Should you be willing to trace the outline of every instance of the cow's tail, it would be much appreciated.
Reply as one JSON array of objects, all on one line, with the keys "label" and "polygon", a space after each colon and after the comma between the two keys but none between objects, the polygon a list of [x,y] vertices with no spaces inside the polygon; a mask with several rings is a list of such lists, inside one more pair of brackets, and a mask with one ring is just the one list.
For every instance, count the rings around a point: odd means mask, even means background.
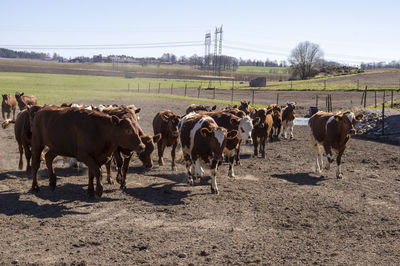
[{"label": "cow's tail", "polygon": [[184,161],[182,147],[181,142],[179,142],[177,148],[176,155],[177,161],[182,162]]},{"label": "cow's tail", "polygon": [[4,120],[1,124],[1,125],[4,130],[6,128],[10,125],[8,124],[14,123],[15,125],[15,120],[9,119]]}]

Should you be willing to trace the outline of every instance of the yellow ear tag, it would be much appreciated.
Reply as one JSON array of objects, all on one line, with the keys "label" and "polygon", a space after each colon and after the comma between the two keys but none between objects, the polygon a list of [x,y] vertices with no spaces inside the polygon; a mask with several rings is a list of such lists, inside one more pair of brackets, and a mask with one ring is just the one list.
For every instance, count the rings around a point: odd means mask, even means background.
[{"label": "yellow ear tag", "polygon": [[337,119],[335,120],[339,122],[339,117],[334,118]]}]

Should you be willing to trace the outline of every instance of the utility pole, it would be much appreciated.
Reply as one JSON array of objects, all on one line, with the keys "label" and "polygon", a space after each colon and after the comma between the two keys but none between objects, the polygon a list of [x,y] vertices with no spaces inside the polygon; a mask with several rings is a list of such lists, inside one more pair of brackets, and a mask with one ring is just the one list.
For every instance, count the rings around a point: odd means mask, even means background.
[{"label": "utility pole", "polygon": [[204,64],[206,69],[209,70],[210,66],[210,60],[211,52],[210,54],[211,44],[211,33],[209,32],[205,34],[205,49]]},{"label": "utility pole", "polygon": [[221,66],[222,60],[221,61],[222,47],[222,34],[223,30],[222,29],[222,24],[220,28],[215,27],[214,44],[214,56],[213,65],[214,75],[220,74],[221,70]]}]

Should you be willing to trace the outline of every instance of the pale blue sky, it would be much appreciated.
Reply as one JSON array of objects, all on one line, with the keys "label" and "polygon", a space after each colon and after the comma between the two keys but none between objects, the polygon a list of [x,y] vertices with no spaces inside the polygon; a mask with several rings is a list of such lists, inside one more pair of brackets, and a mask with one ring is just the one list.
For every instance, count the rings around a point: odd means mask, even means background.
[{"label": "pale blue sky", "polygon": [[[138,57],[145,56],[153,56],[158,57],[167,51],[178,56],[204,55],[204,36],[207,31],[214,32],[216,26],[223,25],[223,54],[244,58],[257,59],[286,60],[291,50],[301,41],[309,41],[319,44],[324,52],[326,59],[339,61],[350,64],[357,64],[361,62],[400,60],[399,38],[400,14],[400,1],[389,0],[373,1],[343,0],[333,1],[257,1],[253,0],[243,1],[208,0],[196,1],[134,1],[68,0],[52,1],[2,0],[0,22],[0,46],[12,49],[26,45],[23,50],[32,50],[51,53],[56,52],[65,57],[90,56],[97,54],[124,54]],[[161,44],[156,48],[111,49],[101,45],[120,44],[141,44],[197,41],[197,46],[171,47]],[[53,49],[61,45],[94,45],[102,49]],[[30,45],[49,49],[32,49]]]}]

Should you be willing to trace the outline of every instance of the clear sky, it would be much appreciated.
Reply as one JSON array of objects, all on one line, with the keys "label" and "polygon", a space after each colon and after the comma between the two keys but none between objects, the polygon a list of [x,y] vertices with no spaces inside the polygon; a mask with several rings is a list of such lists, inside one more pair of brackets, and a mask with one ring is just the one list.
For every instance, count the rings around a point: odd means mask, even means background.
[{"label": "clear sky", "polygon": [[400,60],[400,1],[391,0],[367,1],[352,0],[308,1],[283,0],[279,1],[256,0],[238,1],[213,0],[183,1],[168,0],[158,1],[149,0],[135,1],[114,0],[110,1],[96,0],[2,0],[0,22],[0,47],[18,50],[25,50],[59,54],[66,57],[119,54],[124,54],[137,57],[153,56],[158,57],[167,52],[180,56],[204,55],[204,36],[207,31],[214,33],[216,26],[223,25],[223,54],[245,59],[276,60],[286,60],[291,51],[299,42],[308,41],[319,44],[327,60],[333,60],[353,65],[362,62]]}]

